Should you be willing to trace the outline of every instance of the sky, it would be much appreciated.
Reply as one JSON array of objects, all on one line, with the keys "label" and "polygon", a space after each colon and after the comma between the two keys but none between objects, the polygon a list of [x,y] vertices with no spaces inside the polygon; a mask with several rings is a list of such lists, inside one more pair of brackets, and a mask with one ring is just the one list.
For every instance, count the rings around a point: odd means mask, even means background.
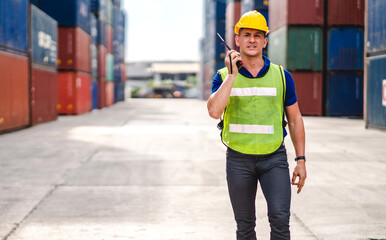
[{"label": "sky", "polygon": [[125,62],[145,61],[176,60],[199,61],[200,57],[200,40],[203,35],[203,0],[122,0],[122,7],[126,12],[127,18]]}]

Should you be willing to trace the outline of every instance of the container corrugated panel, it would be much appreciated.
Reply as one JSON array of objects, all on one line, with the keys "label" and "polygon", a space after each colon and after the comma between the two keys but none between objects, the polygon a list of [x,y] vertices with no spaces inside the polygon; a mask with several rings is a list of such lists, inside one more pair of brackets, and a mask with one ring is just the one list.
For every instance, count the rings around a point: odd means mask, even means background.
[{"label": "container corrugated panel", "polygon": [[98,45],[101,44],[105,46],[106,46],[106,25],[104,21],[102,20],[98,20],[97,23],[97,28],[98,32],[97,39]]},{"label": "container corrugated panel", "polygon": [[59,26],[70,27],[80,27],[88,33],[90,32],[90,0],[70,0],[62,1],[42,0],[38,0],[38,7],[48,14],[58,22]]},{"label": "container corrugated panel", "polygon": [[109,53],[113,53],[113,29],[110,25],[106,25],[106,42],[107,52]]},{"label": "container corrugated panel", "polygon": [[106,79],[102,77],[100,78],[98,78],[98,108],[100,109],[104,107],[106,107]]},{"label": "container corrugated panel", "polygon": [[99,45],[98,48],[98,76],[101,77],[106,77],[106,59],[107,49],[103,45]]},{"label": "container corrugated panel", "polygon": [[322,59],[323,55],[322,48],[322,29],[318,27],[283,27],[269,34],[270,42],[268,49],[268,53],[269,57],[274,63],[282,65],[289,70],[299,70],[322,71]]},{"label": "container corrugated panel", "polygon": [[1,72],[0,81],[0,132],[19,128],[27,126],[29,123],[29,116],[30,112],[29,103],[29,91],[28,58],[14,54],[2,51],[0,51],[0,74]]},{"label": "container corrugated panel", "polygon": [[114,86],[114,102],[118,102],[126,100],[125,99],[125,83],[116,83],[115,81]]},{"label": "container corrugated panel", "polygon": [[114,81],[114,56],[111,54],[107,53],[106,56],[106,81]]},{"label": "container corrugated panel", "polygon": [[327,66],[329,70],[363,70],[363,47],[364,41],[363,30],[359,28],[352,28],[346,27],[344,28],[330,28],[328,36],[328,62]]},{"label": "container corrugated panel", "polygon": [[58,115],[57,111],[58,95],[58,77],[56,69],[44,67],[37,65],[32,65],[31,70],[31,125],[35,125],[40,123],[52,121],[56,120]]},{"label": "container corrugated panel", "polygon": [[57,23],[55,20],[33,5],[31,5],[31,9],[32,21],[31,25],[32,45],[32,62],[35,63],[46,65],[56,68],[57,64],[57,47],[57,38],[58,34]]},{"label": "container corrugated panel", "polygon": [[96,46],[97,45],[91,44],[90,47],[90,52],[91,70],[91,74],[92,78],[96,78],[98,75],[98,50]]},{"label": "container corrugated panel", "polygon": [[343,72],[329,72],[327,77],[326,98],[326,116],[363,116],[363,72],[353,72],[345,71]]},{"label": "container corrugated panel", "polygon": [[99,82],[97,81],[92,81],[92,91],[91,89],[92,93],[91,93],[92,95],[92,109],[98,109],[99,103]]},{"label": "container corrugated panel", "polygon": [[59,49],[58,54],[58,69],[63,70],[72,70],[90,72],[90,67],[91,63],[90,58],[90,36],[84,31],[80,28],[65,28],[61,27],[58,29],[59,34],[58,45]]},{"label": "container corrugated panel", "polygon": [[97,18],[95,14],[91,13],[90,16],[90,30],[91,44],[97,45],[98,43],[98,27]]},{"label": "container corrugated panel", "polygon": [[106,22],[108,25],[112,25],[113,23],[113,4],[111,0],[106,0]]},{"label": "container corrugated panel", "polygon": [[7,51],[14,52],[26,52],[28,49],[28,0],[20,0],[16,1],[12,0],[1,0],[0,3],[0,49]]},{"label": "container corrugated panel", "polygon": [[321,72],[290,72],[294,80],[299,107],[302,115],[306,115],[321,116],[323,113],[323,107],[322,103],[323,99],[323,80]]},{"label": "container corrugated panel", "polygon": [[377,127],[386,128],[386,66],[386,55],[382,55],[368,58],[366,63],[367,71],[367,84],[366,115],[366,125],[373,127]]},{"label": "container corrugated panel", "polygon": [[327,22],[329,26],[336,25],[349,25],[364,26],[364,6],[365,0],[328,0]]},{"label": "container corrugated panel", "polygon": [[58,72],[58,80],[59,84],[58,97],[58,104],[57,108],[59,114],[64,114],[68,115],[81,114],[87,112],[91,110],[91,77],[88,73],[78,72],[69,71],[67,72]]},{"label": "container corrugated panel", "polygon": [[105,85],[106,97],[106,106],[112,106],[110,105],[114,104],[114,82],[109,82],[107,81]]},{"label": "container corrugated panel", "polygon": [[239,20],[241,16],[241,3],[240,1],[236,2],[231,1],[233,2],[228,3],[226,9],[226,21],[225,36],[225,40],[229,46],[237,51],[239,49],[236,45],[235,40],[234,27],[235,25]]},{"label": "container corrugated panel", "polygon": [[368,20],[367,25],[367,52],[369,53],[386,52],[386,24],[385,26],[386,20],[386,1],[382,0],[367,0],[367,16]]},{"label": "container corrugated panel", "polygon": [[270,16],[276,16],[271,19],[270,26],[270,30],[275,30],[286,25],[315,25],[322,26],[324,23],[324,0],[269,0],[269,12]]}]

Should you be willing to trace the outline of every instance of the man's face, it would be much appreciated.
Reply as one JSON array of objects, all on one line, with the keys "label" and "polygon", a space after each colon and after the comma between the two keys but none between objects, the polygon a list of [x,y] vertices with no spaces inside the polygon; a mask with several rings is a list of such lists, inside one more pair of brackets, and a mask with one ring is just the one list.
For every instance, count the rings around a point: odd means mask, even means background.
[{"label": "man's face", "polygon": [[262,50],[266,45],[268,40],[269,39],[265,38],[264,32],[260,31],[261,30],[250,29],[244,28],[246,29],[240,29],[240,31],[239,35],[236,35],[236,45],[240,48],[240,52],[248,57],[256,57],[262,54]]}]

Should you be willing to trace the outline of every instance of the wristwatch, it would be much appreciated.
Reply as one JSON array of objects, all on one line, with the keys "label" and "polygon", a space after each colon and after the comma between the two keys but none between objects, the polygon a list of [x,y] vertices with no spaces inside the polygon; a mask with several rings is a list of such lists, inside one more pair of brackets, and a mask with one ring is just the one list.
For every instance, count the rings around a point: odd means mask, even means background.
[{"label": "wristwatch", "polygon": [[302,160],[306,161],[306,160],[305,156],[299,156],[295,158],[295,161]]}]

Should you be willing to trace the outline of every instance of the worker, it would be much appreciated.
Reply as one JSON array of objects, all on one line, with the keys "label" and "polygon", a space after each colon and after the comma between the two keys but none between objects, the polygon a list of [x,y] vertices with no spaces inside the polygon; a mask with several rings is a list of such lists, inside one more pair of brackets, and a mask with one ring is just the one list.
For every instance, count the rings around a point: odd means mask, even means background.
[{"label": "worker", "polygon": [[[219,70],[214,77],[212,85],[212,93],[208,100],[207,105],[209,115],[215,119],[223,118],[221,137],[223,143],[227,146],[226,159],[226,170],[228,189],[237,227],[236,235],[238,240],[249,240],[256,239],[255,228],[256,224],[255,203],[257,187],[259,182],[267,203],[268,215],[271,231],[271,239],[290,239],[289,222],[290,218],[291,184],[296,185],[298,195],[302,190],[306,180],[305,133],[303,120],[298,106],[294,81],[290,73],[272,62],[261,53],[268,42],[267,35],[269,31],[266,20],[262,14],[256,11],[249,11],[244,14],[234,28],[236,45],[240,48],[240,52],[233,50],[228,51],[225,58],[225,67]],[[296,155],[296,165],[291,180],[284,139],[287,134],[285,116],[288,122],[288,127]],[[237,64],[240,60],[243,64],[239,70]]]}]

